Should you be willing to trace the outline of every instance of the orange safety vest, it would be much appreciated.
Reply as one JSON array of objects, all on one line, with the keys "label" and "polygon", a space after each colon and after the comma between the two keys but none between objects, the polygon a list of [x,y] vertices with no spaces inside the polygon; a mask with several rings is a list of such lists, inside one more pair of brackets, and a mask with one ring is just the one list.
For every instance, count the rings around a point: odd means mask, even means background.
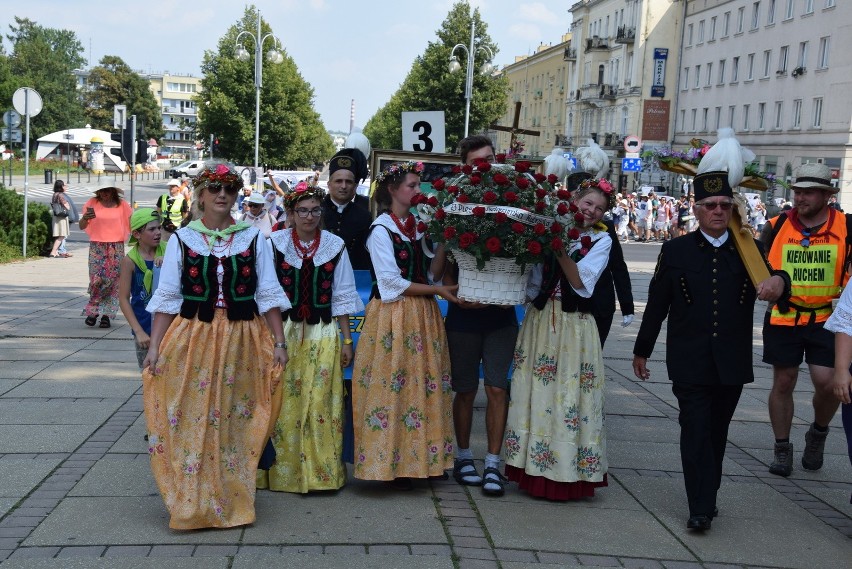
[{"label": "orange safety vest", "polygon": [[[832,226],[821,231],[828,229],[828,234],[810,238],[810,245],[804,248],[800,243],[804,236],[790,223],[783,223],[777,230],[768,257],[769,262],[773,268],[784,270],[791,277],[790,311],[781,313],[776,303],[771,309],[770,324],[785,326],[805,325],[811,322],[825,322],[832,313],[832,299],[838,298],[848,278],[844,271],[847,253],[847,227],[845,215],[837,213]],[[777,226],[779,218],[775,217],[769,221],[774,230]]]}]

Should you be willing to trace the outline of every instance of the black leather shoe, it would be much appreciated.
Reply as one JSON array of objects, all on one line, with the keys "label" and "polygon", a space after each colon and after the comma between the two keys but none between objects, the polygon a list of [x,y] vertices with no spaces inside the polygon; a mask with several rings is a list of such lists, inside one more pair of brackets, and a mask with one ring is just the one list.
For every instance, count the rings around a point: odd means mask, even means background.
[{"label": "black leather shoe", "polygon": [[714,510],[713,513],[712,518],[718,517],[719,515],[719,510],[718,506],[714,506]]},{"label": "black leather shoe", "polygon": [[687,528],[693,530],[703,531],[711,529],[711,518],[706,515],[695,515],[690,517],[687,523]]}]

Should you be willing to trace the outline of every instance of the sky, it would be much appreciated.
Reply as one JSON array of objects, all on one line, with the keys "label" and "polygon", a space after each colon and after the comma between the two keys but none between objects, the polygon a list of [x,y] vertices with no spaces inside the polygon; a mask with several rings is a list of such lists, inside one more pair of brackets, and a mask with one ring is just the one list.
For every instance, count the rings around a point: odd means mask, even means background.
[{"label": "sky", "polygon": [[[366,0],[359,2],[336,0],[259,0],[254,3],[316,93],[314,104],[328,130],[349,131],[351,100],[355,100],[355,125],[360,127],[387,102],[405,78],[414,59],[423,53],[453,5],[453,0]],[[85,48],[84,57],[95,66],[104,55],[118,55],[133,69],[150,73],[166,72],[199,76],[203,51],[216,49],[220,37],[242,17],[246,3],[230,0],[207,0],[200,2],[144,2],[124,0],[73,2],[66,0],[30,0],[8,6],[0,20],[5,49],[9,53],[8,25],[14,23],[14,16],[28,18],[45,27],[73,30]],[[514,61],[515,56],[533,53],[541,43],[555,45],[570,28],[569,1],[545,0],[534,2],[503,0],[470,0],[471,5],[479,10],[498,49],[494,62],[499,68]]]}]

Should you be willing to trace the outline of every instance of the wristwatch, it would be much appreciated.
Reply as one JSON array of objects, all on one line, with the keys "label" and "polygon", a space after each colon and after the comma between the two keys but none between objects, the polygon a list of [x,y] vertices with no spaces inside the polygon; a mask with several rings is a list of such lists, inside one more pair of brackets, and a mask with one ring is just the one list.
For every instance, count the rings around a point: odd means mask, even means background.
[{"label": "wristwatch", "polygon": [[274,348],[280,348],[287,349],[287,345],[286,341],[284,342],[275,342],[274,344]]},{"label": "wristwatch", "polygon": [[350,345],[354,342],[352,338],[344,338],[342,341],[344,345]]}]

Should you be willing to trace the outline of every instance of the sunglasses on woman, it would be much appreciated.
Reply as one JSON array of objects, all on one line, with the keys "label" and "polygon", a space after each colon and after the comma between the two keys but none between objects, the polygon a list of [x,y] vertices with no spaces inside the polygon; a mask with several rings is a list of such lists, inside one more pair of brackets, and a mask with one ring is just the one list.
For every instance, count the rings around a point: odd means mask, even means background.
[{"label": "sunglasses on woman", "polygon": [[218,185],[214,186],[207,185],[206,189],[211,195],[215,195],[219,194],[223,189],[228,196],[235,196],[240,189],[232,186],[222,186]]}]

